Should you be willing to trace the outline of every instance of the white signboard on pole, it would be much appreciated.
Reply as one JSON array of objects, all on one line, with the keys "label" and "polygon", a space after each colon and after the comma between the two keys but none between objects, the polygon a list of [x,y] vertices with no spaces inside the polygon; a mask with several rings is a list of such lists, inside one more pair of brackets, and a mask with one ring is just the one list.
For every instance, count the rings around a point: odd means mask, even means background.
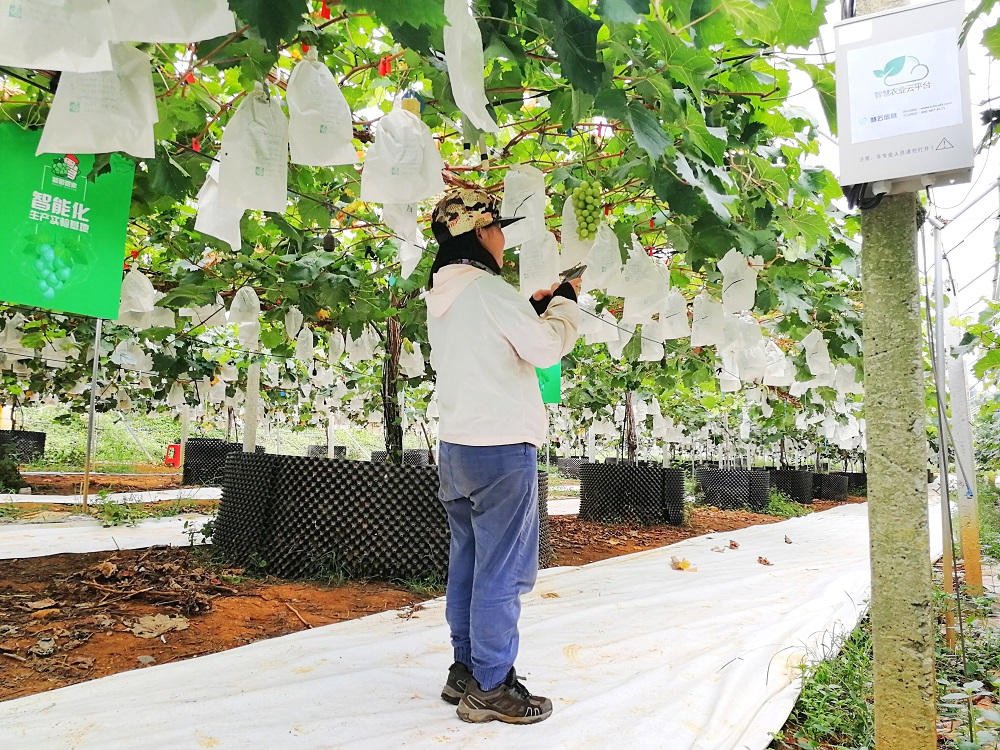
[{"label": "white signboard on pole", "polygon": [[846,20],[836,26],[836,74],[841,183],[846,185],[884,181],[893,183],[890,192],[922,189],[926,186],[968,181],[974,155],[967,52],[958,42],[964,15],[963,0],[947,0],[915,6],[906,6],[882,13]]}]

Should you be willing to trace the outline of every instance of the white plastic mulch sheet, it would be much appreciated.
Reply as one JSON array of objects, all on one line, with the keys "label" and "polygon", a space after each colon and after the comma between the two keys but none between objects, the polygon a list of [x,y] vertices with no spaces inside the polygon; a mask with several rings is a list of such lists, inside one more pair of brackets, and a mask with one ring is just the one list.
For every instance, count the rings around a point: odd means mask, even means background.
[{"label": "white plastic mulch sheet", "polygon": [[[213,487],[202,487],[161,490],[110,493],[103,499],[95,492],[90,493],[88,502],[96,505],[104,502],[115,503],[150,503],[181,500],[221,500],[221,488]],[[82,495],[31,495],[10,494],[0,496],[0,502],[51,504],[73,504],[78,505],[82,503]]]},{"label": "white plastic mulch sheet", "polygon": [[553,499],[550,497],[547,504],[547,511],[549,516],[568,515],[578,515],[581,501],[579,497],[570,497]]},{"label": "white plastic mulch sheet", "polygon": [[[556,708],[552,718],[534,727],[463,724],[438,695],[451,659],[442,599],[409,617],[391,612],[260,642],[217,654],[117,675],[0,704],[0,747],[132,750],[139,736],[144,750],[187,748],[377,749],[414,748],[611,748],[689,750],[760,750],[783,724],[797,695],[794,664],[829,649],[835,634],[851,630],[863,612],[870,584],[866,505],[851,505],[799,519],[686,541],[669,547],[578,567],[544,571],[534,592],[525,598],[519,668],[532,691],[552,698]],[[671,570],[670,556],[689,558],[697,572]],[[740,542],[739,550],[710,551],[731,539]],[[759,564],[759,555],[774,565]]]},{"label": "white plastic mulch sheet", "polygon": [[[66,553],[84,553],[125,549],[136,549],[160,545],[181,546],[190,544],[189,529],[198,530],[212,517],[198,514],[185,514],[177,516],[143,520],[134,526],[102,527],[100,522],[92,519],[54,523],[16,523],[0,525],[0,560],[37,557]],[[190,524],[185,528],[185,521]]]}]

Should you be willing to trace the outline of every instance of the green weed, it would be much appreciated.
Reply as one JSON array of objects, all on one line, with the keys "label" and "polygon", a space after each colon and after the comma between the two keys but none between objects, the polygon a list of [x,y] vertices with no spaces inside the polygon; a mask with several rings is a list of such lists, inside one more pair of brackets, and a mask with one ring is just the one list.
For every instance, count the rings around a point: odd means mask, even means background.
[{"label": "green weed", "polygon": [[776,490],[772,489],[770,495],[769,503],[763,512],[768,515],[785,518],[800,517],[814,512],[808,507],[793,501],[786,495]]},{"label": "green weed", "polygon": [[10,502],[0,502],[0,518],[13,519],[18,519],[26,515],[28,511],[15,505]]},{"label": "green weed", "polygon": [[872,645],[869,621],[865,619],[851,635],[842,641],[838,655],[829,660],[803,666],[801,670],[803,683],[802,691],[788,722],[789,730],[777,737],[773,747],[782,749],[799,748],[803,750],[853,750],[874,748],[874,736]]},{"label": "green weed", "polygon": [[93,515],[106,527],[123,526],[121,525],[133,526],[143,519],[151,517],[149,513],[139,504],[124,502],[120,503],[107,501],[107,497],[110,493],[106,488],[98,492],[101,502],[94,505]]},{"label": "green weed", "polygon": [[442,595],[445,590],[446,581],[440,576],[436,574],[425,574],[427,575],[409,579],[405,579],[398,581],[398,585],[402,588],[418,596],[435,597]]}]

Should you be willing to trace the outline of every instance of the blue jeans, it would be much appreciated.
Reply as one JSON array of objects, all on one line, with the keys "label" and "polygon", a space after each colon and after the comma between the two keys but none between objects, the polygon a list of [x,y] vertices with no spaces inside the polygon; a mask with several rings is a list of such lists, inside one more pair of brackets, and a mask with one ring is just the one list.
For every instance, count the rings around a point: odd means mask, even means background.
[{"label": "blue jeans", "polygon": [[521,610],[520,595],[531,590],[537,577],[539,532],[538,505],[537,449],[529,444],[477,447],[441,442],[439,455],[440,497],[448,515],[451,533],[450,557],[446,597],[446,617],[450,627],[455,660],[469,666],[483,690],[492,690],[503,681],[516,659],[519,643],[517,624]]}]

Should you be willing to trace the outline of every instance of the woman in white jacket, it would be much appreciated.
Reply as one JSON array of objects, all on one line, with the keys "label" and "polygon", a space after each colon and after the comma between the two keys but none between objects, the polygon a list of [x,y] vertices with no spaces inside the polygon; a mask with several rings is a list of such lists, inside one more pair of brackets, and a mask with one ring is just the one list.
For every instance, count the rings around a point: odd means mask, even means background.
[{"label": "woman in white jacket", "polygon": [[534,586],[538,565],[537,449],[546,441],[547,421],[535,369],[551,367],[573,348],[577,337],[579,280],[534,293],[530,302],[500,277],[504,244],[502,226],[512,221],[500,219],[496,199],[484,191],[463,189],[448,193],[434,210],[432,228],[440,246],[431,274],[427,302],[431,363],[436,372],[439,410],[441,499],[449,516],[451,539],[446,611],[455,658],[441,697],[457,706],[458,717],[471,722],[500,721],[521,724],[540,722],[552,714],[551,700],[531,695],[518,680],[513,666],[517,655],[520,596]]}]

